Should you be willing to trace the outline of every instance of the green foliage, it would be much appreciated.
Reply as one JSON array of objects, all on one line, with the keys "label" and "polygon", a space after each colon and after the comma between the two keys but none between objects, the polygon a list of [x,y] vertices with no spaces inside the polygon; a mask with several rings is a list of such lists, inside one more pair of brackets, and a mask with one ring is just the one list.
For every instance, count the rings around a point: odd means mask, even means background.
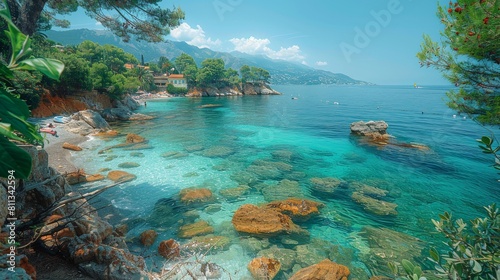
[{"label": "green foliage", "polygon": [[470,221],[470,225],[465,223],[462,219],[453,220],[452,215],[446,212],[440,216],[440,221],[433,220],[436,230],[441,233],[449,240],[448,245],[451,251],[440,258],[435,249],[431,254],[431,259],[436,265],[438,276],[448,277],[452,277],[456,279],[497,279],[500,275],[500,220],[499,211],[495,204],[485,207],[487,216],[483,218],[477,218]]},{"label": "green foliage", "polygon": [[495,0],[459,0],[454,3],[450,1],[448,7],[438,5],[438,16],[445,29],[440,33],[444,39],[441,43],[433,42],[429,36],[424,36],[424,41],[421,46],[421,51],[417,55],[422,66],[433,67],[441,71],[450,82],[456,85],[458,89],[448,92],[449,101],[448,105],[455,110],[468,114],[476,120],[484,124],[500,124],[500,52],[497,52],[500,48],[500,13],[500,2]]},{"label": "green foliage", "polygon": [[[465,223],[462,219],[453,219],[451,214],[447,212],[439,215],[440,220],[432,220],[437,231],[442,234],[448,241],[447,243],[449,250],[446,254],[440,255],[436,248],[431,248],[429,253],[430,257],[428,259],[434,264],[435,270],[435,276],[442,279],[500,279],[500,219],[499,210],[494,203],[490,206],[484,207],[487,215],[483,218],[476,218],[470,221],[470,224]],[[421,269],[408,261],[404,260],[402,262],[405,278],[415,280],[420,278],[422,274]],[[394,263],[388,265],[394,275],[399,275],[397,267]]]},{"label": "green foliage", "polygon": [[13,13],[16,23],[24,33],[31,35],[35,32],[37,25],[41,16],[44,17],[51,23],[58,26],[69,27],[69,21],[56,19],[57,14],[68,14],[74,12],[79,8],[85,10],[86,14],[91,17],[102,23],[102,25],[121,37],[127,42],[132,35],[139,40],[144,40],[154,42],[158,42],[162,41],[163,37],[169,34],[171,28],[178,26],[184,17],[183,11],[179,8],[165,9],[159,6],[160,0],[108,1],[83,1],[69,0],[47,1],[25,0],[9,0],[8,4]]},{"label": "green foliage", "polygon": [[[13,91],[15,74],[15,71],[24,70],[29,70],[38,71],[53,79],[58,79],[65,66],[59,61],[53,59],[37,58],[32,57],[31,42],[30,38],[20,32],[20,31],[13,23],[8,8],[0,9],[0,17],[4,20],[7,25],[6,36],[11,45],[11,55],[9,63],[0,62],[0,177],[8,177],[14,170],[16,178],[27,178],[31,172],[31,157],[23,150],[9,140],[13,140],[25,143],[38,144],[43,144],[43,139],[35,125],[27,121],[30,115],[30,112],[25,102],[18,98]],[[6,8],[8,3],[4,0],[3,3]]]},{"label": "green foliage", "polygon": [[91,68],[90,69],[90,77],[92,81],[93,87],[96,90],[101,93],[105,93],[107,92],[109,87],[112,86],[112,82],[111,77],[112,79],[113,74],[105,64],[100,62],[96,62],[98,63],[93,63]]},{"label": "green foliage", "polygon": [[240,69],[241,79],[243,83],[250,83],[255,82],[260,83],[264,83],[268,84],[270,79],[270,74],[267,70],[253,66],[251,67],[247,65],[243,65]]},{"label": "green foliage", "polygon": [[231,86],[233,87],[238,85],[242,82],[241,81],[239,77],[239,73],[235,70],[231,68],[229,68],[225,70],[224,76],[224,80],[227,86]]},{"label": "green foliage", "polygon": [[196,79],[198,71],[198,68],[193,58],[187,54],[183,53],[181,55],[176,58],[174,62],[176,70],[177,70],[184,75],[187,81],[189,87],[193,87],[196,83]]},{"label": "green foliage", "polygon": [[225,71],[224,66],[224,61],[221,59],[205,59],[202,63],[202,68],[198,71],[196,81],[197,79],[197,84],[203,87],[212,86],[217,87],[221,86],[221,83],[224,76]]},{"label": "green foliage", "polygon": [[172,68],[174,68],[174,66],[167,57],[161,56],[158,61],[157,65],[160,71],[158,72],[161,74],[170,73]]},{"label": "green foliage", "polygon": [[169,94],[178,95],[185,95],[188,91],[188,89],[187,88],[175,87],[174,85],[170,84],[168,84],[167,87],[167,91]]},{"label": "green foliage", "polygon": [[479,147],[483,152],[484,153],[493,155],[495,160],[493,167],[498,170],[500,170],[500,157],[499,153],[500,149],[500,146],[496,145],[496,147],[494,147],[495,143],[494,142],[494,138],[489,137],[484,135],[481,139],[477,139],[477,140],[480,144],[479,143]]},{"label": "green foliage", "polygon": [[19,94],[20,99],[24,100],[27,104],[29,108],[33,109],[37,107],[44,92],[44,90],[41,84],[42,75],[38,73],[34,72],[33,73],[25,71],[16,71],[12,80],[14,89],[16,94]]}]

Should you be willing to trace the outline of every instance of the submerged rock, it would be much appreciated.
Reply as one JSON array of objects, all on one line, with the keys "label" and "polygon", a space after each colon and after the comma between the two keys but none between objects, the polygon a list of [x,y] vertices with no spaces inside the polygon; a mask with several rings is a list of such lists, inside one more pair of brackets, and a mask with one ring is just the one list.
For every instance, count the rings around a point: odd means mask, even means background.
[{"label": "submerged rock", "polygon": [[289,280],[307,280],[311,279],[322,280],[347,280],[350,273],[349,269],[346,266],[337,264],[333,262],[328,259],[326,259],[316,264],[305,268],[300,270],[292,276]]},{"label": "submerged rock", "polygon": [[211,191],[209,189],[205,188],[187,188],[182,190],[181,190],[179,194],[180,198],[180,201],[186,204],[201,203],[205,203],[213,200],[213,195]]},{"label": "submerged rock", "polygon": [[290,249],[280,248],[275,245],[274,244],[271,248],[259,251],[256,256],[261,256],[269,258],[275,259],[280,262],[283,271],[291,271],[296,262],[297,255],[295,251]]},{"label": "submerged rock", "polygon": [[154,230],[147,230],[143,232],[142,232],[140,236],[140,240],[143,245],[148,247],[152,245],[156,239],[157,235],[158,235],[156,231]]},{"label": "submerged rock", "polygon": [[369,251],[365,249],[361,250],[360,258],[368,267],[371,272],[375,275],[391,275],[391,271],[389,269],[387,264],[390,262],[400,263],[403,258],[411,261],[420,258],[422,249],[424,248],[424,243],[415,237],[399,232],[385,228],[378,228],[367,226],[360,231],[359,235],[368,242]]},{"label": "submerged rock", "polygon": [[356,182],[354,182],[349,185],[349,188],[351,188],[355,190],[355,191],[365,195],[377,198],[378,197],[384,197],[387,195],[388,191],[375,187],[365,184]]},{"label": "submerged rock", "polygon": [[290,197],[304,197],[297,181],[293,181],[285,179],[276,184],[267,186],[262,189],[262,192],[266,201],[271,201],[282,200],[286,199]]},{"label": "submerged rock", "polygon": [[86,181],[88,182],[92,182],[104,180],[106,178],[103,175],[99,174],[95,174],[91,175],[87,175],[86,177]]},{"label": "submerged rock", "polygon": [[[193,212],[188,211],[187,207],[180,203],[176,200],[172,198],[161,198],[156,202],[154,206],[151,214],[149,218],[148,217],[148,222],[154,226],[159,227],[170,227],[175,224],[179,222],[179,220],[185,219],[184,215],[189,215]],[[194,221],[194,219],[189,219],[190,223]],[[198,216],[194,217],[198,219]]]},{"label": "submerged rock", "polygon": [[371,197],[365,195],[360,192],[353,192],[352,198],[355,202],[362,205],[365,210],[374,214],[379,215],[385,216],[390,215],[394,215],[394,216],[398,214],[396,210],[397,204],[375,199]]},{"label": "submerged rock", "polygon": [[138,167],[141,165],[135,162],[123,162],[118,165],[118,167],[123,168],[133,168]]},{"label": "submerged rock", "polygon": [[191,238],[195,236],[204,235],[209,234],[214,232],[214,229],[206,221],[202,220],[199,221],[192,224],[188,224],[180,227],[178,232],[177,235],[181,238]]},{"label": "submerged rock", "polygon": [[115,182],[120,181],[124,182],[129,181],[136,179],[136,176],[127,172],[118,170],[113,170],[115,171],[110,171],[107,176],[107,178]]},{"label": "submerged rock", "polygon": [[211,252],[223,250],[227,250],[231,243],[229,237],[223,236],[208,235],[206,236],[196,236],[192,238],[190,242],[183,246],[189,250],[206,252],[210,250]]},{"label": "submerged rock", "polygon": [[200,153],[202,154],[200,155],[207,157],[226,157],[235,153],[235,152],[232,148],[224,146],[215,146],[210,148],[209,148]]},{"label": "submerged rock", "polygon": [[250,191],[250,187],[246,185],[239,185],[238,187],[232,188],[224,189],[219,192],[221,196],[229,200],[233,200],[240,199],[242,200],[246,198],[246,196]]},{"label": "submerged rock", "polygon": [[127,134],[126,139],[126,143],[141,143],[145,142],[145,138],[136,134],[130,133],[131,134]]},{"label": "submerged rock", "polygon": [[343,181],[339,179],[331,177],[325,177],[323,178],[315,177],[310,179],[310,181],[312,186],[312,190],[315,191],[328,194],[333,194],[336,189],[343,184]]},{"label": "submerged rock", "polygon": [[250,234],[264,237],[269,236],[275,236],[283,234],[299,234],[303,233],[308,234],[293,222],[290,217],[276,210],[268,208],[263,208],[250,204],[245,204],[238,209],[233,216],[232,223],[237,231]]},{"label": "submerged rock", "polygon": [[249,263],[247,267],[250,272],[255,279],[265,279],[272,280],[279,272],[281,268],[280,262],[274,259],[265,257],[258,257],[260,258],[255,258]]},{"label": "submerged rock", "polygon": [[274,201],[266,205],[266,207],[274,209],[290,216],[293,220],[298,221],[305,221],[314,216],[319,215],[319,208],[324,207],[324,204],[309,200],[305,199],[291,198],[287,198],[289,199],[278,201]]}]

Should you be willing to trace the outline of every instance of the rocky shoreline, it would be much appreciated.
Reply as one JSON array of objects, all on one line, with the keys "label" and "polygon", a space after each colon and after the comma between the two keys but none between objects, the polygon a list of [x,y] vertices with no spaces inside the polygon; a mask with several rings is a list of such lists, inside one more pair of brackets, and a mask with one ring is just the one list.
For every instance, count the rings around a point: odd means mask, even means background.
[{"label": "rocky shoreline", "polygon": [[[126,244],[127,226],[119,222],[112,224],[95,210],[104,205],[90,204],[91,198],[114,184],[100,187],[95,191],[85,193],[70,184],[93,180],[104,180],[104,175],[89,175],[71,165],[70,150],[78,150],[78,144],[87,140],[87,136],[92,134],[117,136],[104,118],[114,121],[123,119],[132,120],[136,117],[148,119],[148,116],[131,112],[140,105],[132,99],[121,103],[120,109],[98,113],[91,110],[81,111],[72,115],[68,123],[56,125],[59,137],[48,135],[50,141],[43,149],[31,146],[24,147],[33,158],[33,172],[30,179],[19,185],[16,207],[16,215],[29,236],[38,233],[29,228],[30,221],[37,220],[41,237],[36,243],[36,247],[69,261],[75,266],[68,265],[69,273],[84,279],[156,279],[161,272],[148,270],[144,257],[133,253]],[[299,225],[319,214],[323,204],[303,198],[294,198],[293,189],[298,189],[298,182],[284,179],[278,185],[265,187],[262,191],[267,200],[272,202],[262,205],[245,204],[237,210],[231,220],[232,228],[255,246],[268,238],[277,238],[294,249],[255,247],[256,257],[249,263],[247,268],[255,279],[272,279],[281,271],[293,279],[347,279],[350,273],[348,267],[330,261],[339,257],[334,254],[319,254],[313,253],[317,240],[311,240],[308,232]],[[229,237],[214,235],[214,228],[207,222],[200,219],[196,212],[216,197],[209,189],[197,188],[188,188],[180,191],[178,196],[158,200],[149,219],[172,227],[178,226],[178,238],[192,240],[186,246],[173,239],[160,241],[157,251],[166,261],[179,259],[183,249],[204,246],[223,249],[230,246]],[[350,183],[349,188],[354,188],[352,198],[369,212],[383,216],[397,216],[396,204],[384,201],[385,191],[365,185]],[[40,269],[40,275],[36,276],[37,267],[30,264],[25,251],[20,251],[18,262],[23,269],[16,269],[16,279],[58,279],[59,275],[53,275],[48,270]],[[353,133],[377,140],[380,146],[380,139],[388,139],[386,123],[354,123],[351,127]],[[346,183],[333,178],[312,178],[311,183],[315,191],[329,195],[338,187]],[[259,174],[270,169],[280,172],[290,170],[291,166],[283,162],[272,162],[258,161],[248,169]],[[134,238],[142,250],[154,244],[158,234],[153,230],[147,230]],[[199,277],[216,277],[214,273],[223,271],[214,263],[199,263],[196,268]],[[120,148],[147,144],[147,140],[137,135],[129,134],[124,143],[116,145],[111,148]],[[110,170],[106,178],[118,183],[133,180],[134,176],[122,171]],[[373,232],[373,236],[394,235],[415,244],[416,249],[421,246],[418,241],[394,232],[367,228]],[[229,199],[249,190],[248,186],[242,185],[236,188],[221,191],[220,195]],[[232,152],[222,148],[202,151],[205,156],[224,156]],[[173,208],[177,204],[183,206],[182,221],[171,221]],[[13,276],[4,267],[0,266],[0,279]],[[167,272],[190,274],[189,270],[178,269]],[[336,275],[335,278],[313,278],[319,275]],[[311,257],[306,261],[300,261],[299,254]],[[40,119],[38,123],[46,125],[51,119]],[[169,153],[163,157],[176,156]],[[6,213],[0,220],[5,221]],[[78,273],[76,267],[85,274]],[[30,240],[22,240],[23,244]]]}]

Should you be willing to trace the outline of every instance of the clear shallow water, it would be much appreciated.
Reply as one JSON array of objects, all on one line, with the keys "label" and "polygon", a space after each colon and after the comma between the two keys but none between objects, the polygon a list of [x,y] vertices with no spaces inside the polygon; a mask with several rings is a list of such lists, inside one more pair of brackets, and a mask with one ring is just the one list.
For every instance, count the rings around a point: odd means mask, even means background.
[{"label": "clear shallow water", "polygon": [[[190,242],[176,237],[177,225],[158,224],[149,220],[155,203],[161,198],[175,198],[181,189],[194,186],[210,188],[217,198],[215,210],[198,209],[199,216],[215,228],[215,234],[231,237],[229,250],[214,252],[204,258],[221,266],[237,280],[249,276],[245,266],[258,254],[239,242],[244,238],[233,231],[230,221],[234,213],[244,203],[258,204],[267,202],[258,187],[253,186],[250,193],[235,200],[229,200],[220,195],[221,190],[238,186],[235,175],[246,170],[256,159],[278,161],[273,155],[278,151],[290,151],[294,156],[288,163],[294,168],[271,178],[262,178],[261,183],[274,184],[285,178],[299,181],[302,196],[325,204],[319,217],[301,225],[309,231],[315,243],[327,242],[350,252],[349,257],[336,261],[367,272],[375,266],[360,255],[369,254],[369,242],[358,234],[368,225],[402,232],[423,240],[426,245],[440,245],[430,220],[445,211],[451,211],[455,217],[472,218],[482,214],[481,206],[499,201],[497,176],[490,166],[491,158],[480,153],[475,140],[488,132],[470,120],[457,116],[445,106],[445,89],[437,87],[414,89],[410,87],[382,86],[358,87],[312,86],[276,86],[283,96],[258,96],[191,99],[175,98],[148,102],[147,108],[141,108],[138,112],[157,116],[153,121],[122,123],[113,127],[124,133],[136,133],[148,139],[152,149],[134,151],[119,149],[113,149],[98,155],[99,150],[125,141],[123,136],[109,141],[95,138],[81,145],[87,148],[75,158],[75,164],[90,174],[104,168],[123,170],[138,175],[136,180],[105,192],[102,197],[110,201],[128,220],[130,238],[137,237],[143,230],[155,228],[160,234],[151,251],[145,251],[133,242],[131,247],[148,255],[155,253],[159,241],[172,238],[184,243]],[[368,212],[351,199],[353,189],[345,185],[329,197],[311,191],[310,180],[314,177],[336,177],[350,183],[362,182],[388,191],[388,196],[381,199],[397,204],[397,216],[378,216]],[[429,147],[429,152],[390,146],[380,148],[361,143],[358,138],[350,136],[349,124],[360,120],[385,120],[389,125],[388,132],[401,142],[421,143]],[[203,152],[216,145],[231,148],[234,153],[224,157],[203,157]],[[172,151],[185,153],[181,158],[165,158],[160,155]],[[139,167],[127,169],[119,168],[118,164],[131,161],[138,163]],[[271,239],[271,245],[296,250],[294,246]],[[216,108],[200,108],[201,104],[222,104]],[[94,188],[104,183],[85,184],[84,188]],[[132,152],[142,153],[143,157],[131,156]],[[201,146],[203,150],[193,152],[194,146]],[[188,211],[181,207],[179,212]]]}]

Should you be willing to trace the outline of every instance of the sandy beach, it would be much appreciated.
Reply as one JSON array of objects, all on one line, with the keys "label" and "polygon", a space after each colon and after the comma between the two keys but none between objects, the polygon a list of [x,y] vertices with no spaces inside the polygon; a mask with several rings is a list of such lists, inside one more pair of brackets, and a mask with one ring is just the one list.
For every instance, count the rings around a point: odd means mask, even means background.
[{"label": "sandy beach", "polygon": [[42,127],[47,127],[51,122],[55,127],[51,128],[57,132],[57,137],[48,133],[42,133],[42,136],[45,136],[44,145],[44,150],[46,150],[49,156],[49,166],[53,167],[62,174],[70,172],[77,171],[78,167],[74,166],[71,159],[71,151],[66,149],[62,148],[63,143],[67,142],[71,144],[77,145],[89,139],[88,137],[70,132],[65,129],[65,124],[57,123],[53,122],[53,117],[46,118],[30,119],[33,123],[39,124]]}]

